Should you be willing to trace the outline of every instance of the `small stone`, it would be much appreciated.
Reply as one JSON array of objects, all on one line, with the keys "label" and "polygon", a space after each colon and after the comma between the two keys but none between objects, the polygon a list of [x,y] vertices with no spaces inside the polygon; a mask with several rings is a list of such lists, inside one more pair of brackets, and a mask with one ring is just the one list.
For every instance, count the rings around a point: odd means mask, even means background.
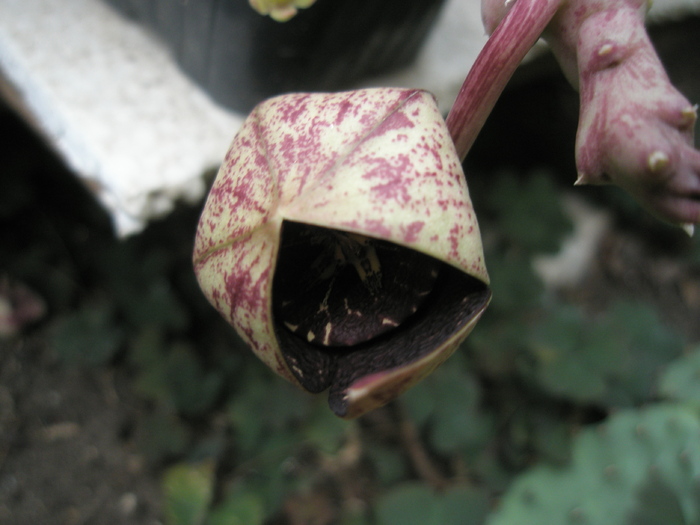
[{"label": "small stone", "polygon": [[118,502],[118,506],[119,510],[123,515],[127,517],[133,515],[138,505],[138,499],[136,495],[132,492],[128,492],[121,496]]},{"label": "small stone", "polygon": [[71,439],[78,435],[80,431],[80,427],[77,423],[68,421],[64,422],[56,423],[46,427],[41,431],[45,440],[51,442],[61,440]]}]

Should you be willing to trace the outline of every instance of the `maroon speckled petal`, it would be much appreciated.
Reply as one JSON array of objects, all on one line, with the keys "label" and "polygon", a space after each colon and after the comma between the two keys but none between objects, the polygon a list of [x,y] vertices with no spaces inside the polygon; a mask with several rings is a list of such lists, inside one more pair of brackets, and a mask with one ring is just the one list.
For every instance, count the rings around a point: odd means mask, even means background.
[{"label": "maroon speckled petal", "polygon": [[[198,228],[194,254],[195,273],[206,296],[266,364],[281,375],[313,392],[331,388],[337,414],[353,417],[396,395],[413,380],[383,381],[382,393],[365,387],[363,395],[348,392],[365,376],[399,377],[395,371],[406,368],[416,380],[452,352],[465,337],[488,303],[488,282],[479,232],[460,162],[433,97],[422,90],[372,89],[343,93],[283,95],[264,102],[255,108],[234,140],[209,195]],[[427,307],[416,317],[402,313],[400,327],[369,339],[349,334],[341,336],[349,350],[332,356],[289,331],[275,317],[273,286],[276,265],[286,265],[280,251],[282,226],[287,221],[358,234],[407,250],[415,250],[445,269],[441,274],[454,276],[452,287],[443,280],[441,286],[462,290],[460,297],[444,296],[449,315],[433,316]],[[438,291],[431,293],[432,309],[438,312],[441,308]],[[401,312],[401,308],[379,303],[379,312]],[[458,307],[469,302],[471,308]]]}]

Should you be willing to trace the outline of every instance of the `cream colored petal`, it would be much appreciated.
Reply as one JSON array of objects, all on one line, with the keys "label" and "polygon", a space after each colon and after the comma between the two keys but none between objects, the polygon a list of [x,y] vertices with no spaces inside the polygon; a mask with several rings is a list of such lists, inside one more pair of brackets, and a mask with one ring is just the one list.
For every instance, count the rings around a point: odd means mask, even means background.
[{"label": "cream colored petal", "polygon": [[202,213],[195,242],[194,255],[195,262],[209,253],[225,247],[250,234],[266,222],[273,220],[277,208],[278,192],[275,173],[268,160],[265,141],[260,138],[260,126],[255,110],[248,118],[232,142],[209,194]]},{"label": "cream colored petal", "polygon": [[195,262],[195,271],[199,284],[208,300],[234,328],[260,359],[276,372],[291,381],[296,382],[281,356],[274,331],[271,295],[273,277],[279,243],[280,224],[271,222],[255,230],[253,234],[239,239],[234,243],[223,246]]},{"label": "cream colored petal", "polygon": [[375,89],[357,92],[316,95],[297,95],[290,109],[287,98],[274,100],[259,110],[269,148],[269,159],[280,173],[280,214],[286,219],[356,232],[384,239],[422,251],[447,262],[488,283],[478,225],[468,193],[465,177],[443,120],[432,95],[420,90]]}]

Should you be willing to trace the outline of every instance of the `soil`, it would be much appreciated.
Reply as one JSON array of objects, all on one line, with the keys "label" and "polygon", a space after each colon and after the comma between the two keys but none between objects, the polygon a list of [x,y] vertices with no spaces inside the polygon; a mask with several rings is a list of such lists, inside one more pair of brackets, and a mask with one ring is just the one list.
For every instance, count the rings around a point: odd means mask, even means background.
[{"label": "soil", "polygon": [[51,353],[41,331],[26,338],[0,343],[0,523],[11,525],[157,524],[160,513],[160,495],[157,480],[129,438],[129,430],[141,407],[130,392],[126,378],[117,370],[109,368],[78,369],[62,366]]}]

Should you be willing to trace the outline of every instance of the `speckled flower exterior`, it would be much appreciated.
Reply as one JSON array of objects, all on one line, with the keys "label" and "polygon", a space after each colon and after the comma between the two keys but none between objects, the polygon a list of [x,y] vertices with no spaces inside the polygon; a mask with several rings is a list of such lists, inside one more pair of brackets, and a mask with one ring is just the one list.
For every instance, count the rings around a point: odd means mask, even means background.
[{"label": "speckled flower exterior", "polygon": [[[328,94],[288,94],[265,101],[254,109],[231,145],[204,207],[195,241],[194,264],[199,284],[210,302],[232,325],[258,356],[278,374],[311,391],[331,390],[331,407],[342,417],[354,417],[393,398],[445,360],[468,334],[488,302],[488,280],[479,231],[461,165],[433,96],[425,91],[383,88]],[[435,296],[435,304],[454,302],[456,310],[472,309],[455,321],[438,307],[431,310],[446,319],[447,328],[436,328],[441,319],[433,319],[429,310],[397,332],[401,348],[388,351],[393,336],[381,338],[380,348],[365,344],[357,351],[329,352],[290,336],[275,318],[273,284],[280,253],[283,224],[288,221],[365,236],[425,254],[444,264],[445,297],[453,294],[463,276],[469,281],[460,299]],[[427,342],[420,339],[427,326],[429,335]],[[478,301],[469,295],[474,288],[478,291]]]}]

